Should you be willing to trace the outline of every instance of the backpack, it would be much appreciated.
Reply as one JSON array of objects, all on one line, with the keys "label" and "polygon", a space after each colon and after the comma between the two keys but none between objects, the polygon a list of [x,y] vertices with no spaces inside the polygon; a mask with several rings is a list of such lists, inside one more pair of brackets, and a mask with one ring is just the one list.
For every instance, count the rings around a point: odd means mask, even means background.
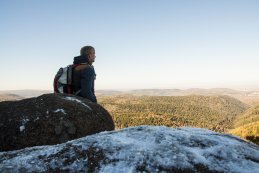
[{"label": "backpack", "polygon": [[66,67],[61,67],[56,74],[54,80],[53,85],[54,89],[54,93],[60,93],[73,94],[77,95],[80,91],[78,91],[75,93],[74,94],[73,85],[73,69],[79,65],[81,64],[72,64],[74,65],[69,65]]}]

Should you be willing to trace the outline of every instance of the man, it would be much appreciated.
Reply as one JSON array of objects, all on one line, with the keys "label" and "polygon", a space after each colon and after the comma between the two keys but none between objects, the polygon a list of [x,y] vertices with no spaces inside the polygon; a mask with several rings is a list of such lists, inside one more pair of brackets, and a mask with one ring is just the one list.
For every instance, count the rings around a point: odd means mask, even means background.
[{"label": "man", "polygon": [[86,47],[82,47],[80,52],[80,56],[74,58],[74,60],[73,64],[76,65],[73,72],[73,84],[75,93],[79,93],[76,95],[87,98],[93,102],[97,103],[97,99],[96,99],[94,87],[94,83],[96,76],[95,71],[93,65],[92,65],[95,60],[96,56],[95,55],[95,49],[91,46],[84,46]]}]

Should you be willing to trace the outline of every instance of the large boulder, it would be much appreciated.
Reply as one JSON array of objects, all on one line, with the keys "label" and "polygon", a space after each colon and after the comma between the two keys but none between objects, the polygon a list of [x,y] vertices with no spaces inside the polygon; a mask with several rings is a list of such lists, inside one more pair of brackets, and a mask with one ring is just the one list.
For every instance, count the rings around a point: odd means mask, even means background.
[{"label": "large boulder", "polygon": [[175,129],[167,127],[140,126],[131,128],[123,129],[119,131],[105,132],[85,137],[54,146],[45,146],[28,148],[17,151],[4,152],[0,153],[0,172],[101,172],[105,173],[126,172],[153,172],[198,173],[254,173],[259,172],[259,147],[251,143],[246,142],[236,137],[203,129],[191,128],[179,128]]},{"label": "large boulder", "polygon": [[46,94],[38,97],[26,99],[18,101],[12,101],[0,102],[0,151],[14,150],[32,146],[57,144],[89,135],[104,131],[114,130],[114,123],[109,113],[101,106],[83,98],[70,95],[54,94]]}]

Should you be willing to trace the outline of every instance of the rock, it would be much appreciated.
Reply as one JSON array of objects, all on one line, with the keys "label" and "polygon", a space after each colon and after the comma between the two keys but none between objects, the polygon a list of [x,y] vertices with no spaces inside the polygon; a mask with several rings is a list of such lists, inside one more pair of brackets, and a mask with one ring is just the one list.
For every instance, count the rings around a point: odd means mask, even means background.
[{"label": "rock", "polygon": [[54,94],[46,94],[38,97],[26,99],[18,101],[12,101],[0,102],[0,151],[14,150],[33,146],[57,144],[89,135],[104,131],[114,130],[114,123],[110,115],[103,107],[88,100],[87,99],[70,95]]},{"label": "rock", "polygon": [[225,172],[232,173],[252,173],[259,172],[259,147],[251,143],[244,141],[239,138],[229,135],[218,133],[204,129],[192,128],[176,128],[148,126],[140,126],[124,129],[119,131],[105,132],[85,137],[54,146],[45,146],[28,148],[16,151],[4,152],[0,153],[0,172],[101,172],[105,173],[124,172],[154,172],[199,173],[221,173]]}]

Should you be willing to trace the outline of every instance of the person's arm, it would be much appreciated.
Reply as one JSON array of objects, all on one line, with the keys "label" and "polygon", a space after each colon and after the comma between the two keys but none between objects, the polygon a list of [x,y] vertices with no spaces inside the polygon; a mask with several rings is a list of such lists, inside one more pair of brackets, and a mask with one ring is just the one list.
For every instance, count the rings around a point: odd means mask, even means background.
[{"label": "person's arm", "polygon": [[85,68],[87,69],[82,70],[81,77],[81,90],[80,94],[81,96],[86,98],[96,103],[97,102],[96,97],[92,90],[94,83],[95,75],[94,71],[90,68]]},{"label": "person's arm", "polygon": [[95,83],[95,76],[94,78],[92,88],[91,90],[93,94],[96,99],[96,103],[97,103],[97,99],[95,95],[95,91],[94,87]]}]

